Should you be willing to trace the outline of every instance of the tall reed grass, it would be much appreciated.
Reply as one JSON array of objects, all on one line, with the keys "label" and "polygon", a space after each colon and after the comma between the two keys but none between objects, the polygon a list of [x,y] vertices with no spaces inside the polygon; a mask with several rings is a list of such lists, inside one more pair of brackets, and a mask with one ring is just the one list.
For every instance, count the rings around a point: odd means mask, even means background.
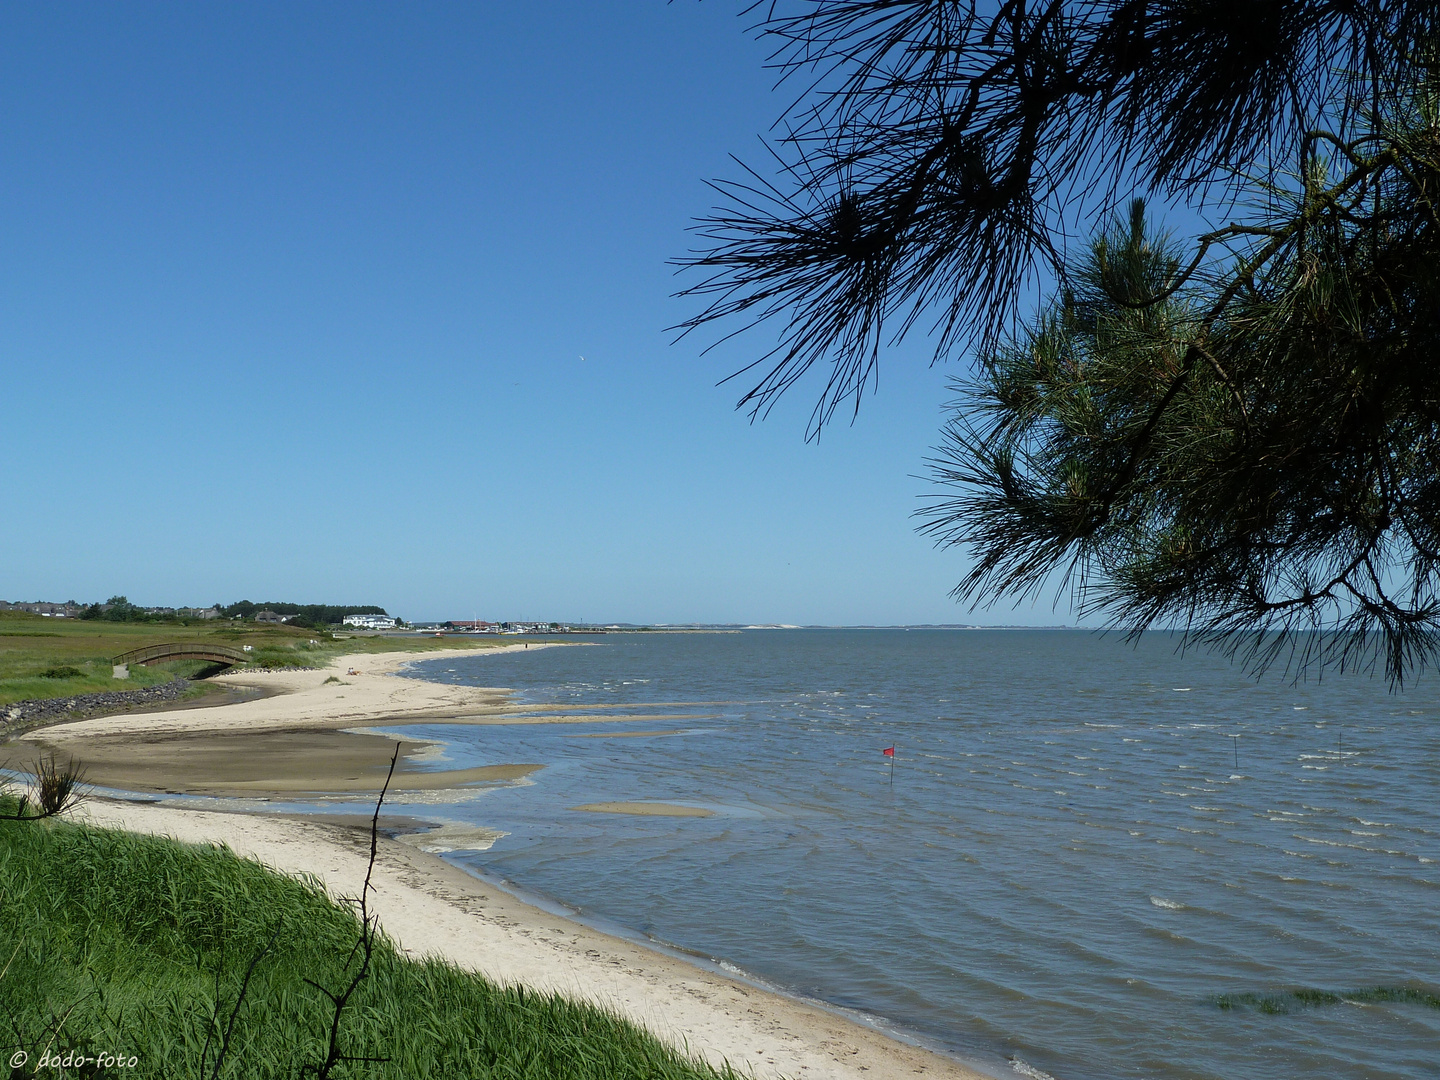
[{"label": "tall reed grass", "polygon": [[[294,1077],[325,1059],[333,1004],[315,987],[345,984],[361,928],[355,914],[329,897],[317,881],[285,877],[220,847],[202,847],[53,820],[0,823],[0,1061],[24,1050],[30,1062],[11,1076]],[[336,1076],[608,1080],[715,1080],[735,1074],[690,1061],[647,1032],[594,1007],[555,996],[499,987],[443,961],[408,959],[384,936],[376,938],[371,969],[341,1019],[346,1057],[384,1060],[347,1063]],[[36,1068],[43,1052],[135,1058],[135,1067],[61,1072]]]}]

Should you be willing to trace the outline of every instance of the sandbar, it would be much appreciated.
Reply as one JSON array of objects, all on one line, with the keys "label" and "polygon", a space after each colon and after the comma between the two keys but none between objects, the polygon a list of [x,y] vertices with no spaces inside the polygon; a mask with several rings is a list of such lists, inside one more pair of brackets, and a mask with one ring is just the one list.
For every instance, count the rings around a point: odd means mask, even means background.
[{"label": "sandbar", "polygon": [[569,808],[574,811],[645,816],[688,817],[707,817],[714,816],[714,811],[706,808],[656,802],[628,801],[616,801],[585,804]]},{"label": "sandbar", "polygon": [[0,766],[20,770],[42,753],[76,757],[84,763],[87,782],[100,787],[154,793],[246,797],[309,793],[321,795],[378,792],[384,783],[397,741],[401,753],[390,789],[394,791],[436,790],[518,780],[543,767],[532,763],[499,764],[451,770],[421,768],[434,744],[332,730],[270,730],[256,734],[228,732],[94,736],[77,745],[75,740],[50,740],[43,729],[0,749]]},{"label": "sandbar", "polygon": [[568,736],[574,738],[629,738],[675,736],[686,733],[680,729],[659,731],[635,731],[578,733]]}]

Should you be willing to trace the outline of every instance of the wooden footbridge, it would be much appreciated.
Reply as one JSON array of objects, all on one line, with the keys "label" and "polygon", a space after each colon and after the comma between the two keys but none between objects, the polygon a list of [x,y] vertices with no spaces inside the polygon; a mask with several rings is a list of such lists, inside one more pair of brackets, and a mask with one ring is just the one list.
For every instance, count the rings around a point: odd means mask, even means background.
[{"label": "wooden footbridge", "polygon": [[128,666],[133,664],[144,665],[175,660],[203,660],[218,664],[230,666],[247,662],[249,658],[244,650],[230,646],[200,642],[172,642],[152,645],[128,651],[112,658],[116,677],[123,678],[128,674]]}]

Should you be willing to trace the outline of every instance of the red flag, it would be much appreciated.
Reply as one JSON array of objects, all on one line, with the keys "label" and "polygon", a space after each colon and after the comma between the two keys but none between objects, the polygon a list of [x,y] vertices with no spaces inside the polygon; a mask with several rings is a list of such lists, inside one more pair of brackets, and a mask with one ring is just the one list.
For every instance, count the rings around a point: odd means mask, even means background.
[{"label": "red flag", "polygon": [[890,757],[894,757],[895,753],[895,748],[893,745],[890,747],[882,750],[882,754]]}]

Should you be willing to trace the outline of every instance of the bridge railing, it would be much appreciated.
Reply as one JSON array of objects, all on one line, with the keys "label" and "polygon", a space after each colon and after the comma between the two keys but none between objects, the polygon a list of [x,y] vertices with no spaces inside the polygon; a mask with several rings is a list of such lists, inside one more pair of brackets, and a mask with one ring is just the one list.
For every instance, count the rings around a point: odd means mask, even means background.
[{"label": "bridge railing", "polygon": [[223,663],[244,663],[250,658],[239,648],[217,644],[198,642],[173,642],[147,646],[128,651],[111,658],[114,665],[146,664],[160,660],[188,658],[210,660]]}]

